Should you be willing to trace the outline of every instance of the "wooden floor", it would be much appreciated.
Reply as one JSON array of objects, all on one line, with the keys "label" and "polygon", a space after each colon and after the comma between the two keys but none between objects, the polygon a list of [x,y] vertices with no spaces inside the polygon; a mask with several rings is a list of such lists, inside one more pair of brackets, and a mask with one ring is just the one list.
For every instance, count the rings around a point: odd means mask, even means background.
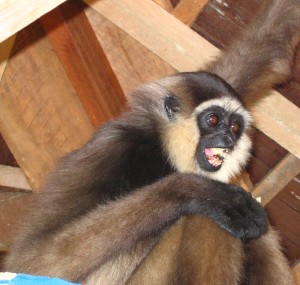
[{"label": "wooden floor", "polygon": [[[195,31],[204,37],[216,46],[224,49],[237,34],[242,31],[243,26],[249,22],[260,7],[263,1],[255,0],[250,1],[230,0],[211,0],[204,8],[197,18],[192,27]],[[300,175],[289,183],[287,187],[270,202],[266,207],[272,222],[281,234],[286,253],[291,263],[300,258]],[[255,184],[259,182],[285,155],[288,152],[257,130],[254,136],[253,156],[248,168],[251,180]],[[24,48],[32,43],[37,41],[41,38],[49,36],[50,27],[46,17],[41,21],[37,21],[24,30],[19,36],[15,45],[15,52],[18,53],[18,48]],[[277,87],[279,91],[300,108],[300,49],[298,49],[292,80],[284,86]],[[14,189],[1,188],[2,194],[9,195],[18,192],[22,198],[14,204],[14,209],[18,208],[18,212],[11,211],[10,218],[6,225],[15,226],[21,221],[21,213],[26,210],[26,199],[30,200],[30,194]],[[0,135],[0,164],[6,165],[17,166],[17,163],[7,147],[2,137]],[[81,4],[74,9],[70,9],[69,4],[66,3],[56,10],[67,18],[71,19],[78,14],[78,10],[83,9],[85,5]],[[67,60],[71,61],[75,60],[75,54],[70,54],[68,59],[65,54],[63,56],[66,60],[63,64],[69,71],[68,76],[73,78],[73,82],[77,81],[75,72],[70,71]],[[8,204],[0,199],[0,211],[10,211],[10,208]],[[59,53],[59,42],[52,41],[53,49],[51,52]],[[166,69],[162,73],[172,73],[174,70],[166,65]],[[143,71],[130,71],[138,73],[142,82],[144,79]],[[119,39],[115,42],[120,44],[121,33],[114,35]],[[128,82],[128,89],[137,82]],[[155,64],[156,57],[153,55],[152,64]],[[6,230],[0,226],[0,233]],[[176,5],[178,1],[172,1],[173,5]],[[151,71],[145,69],[145,72],[151,73]],[[99,124],[95,120],[94,125]],[[1,255],[0,253],[0,266],[1,264]],[[151,78],[150,74],[147,79]]]}]

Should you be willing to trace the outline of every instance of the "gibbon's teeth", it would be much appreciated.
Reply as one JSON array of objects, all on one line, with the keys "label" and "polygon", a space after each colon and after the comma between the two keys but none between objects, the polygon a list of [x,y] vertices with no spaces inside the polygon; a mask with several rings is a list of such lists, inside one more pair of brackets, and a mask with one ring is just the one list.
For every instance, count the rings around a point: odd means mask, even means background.
[{"label": "gibbon's teeth", "polygon": [[225,158],[228,154],[229,150],[225,148],[206,148],[204,151],[206,158],[209,163],[215,167],[216,167],[220,166],[223,162]]}]

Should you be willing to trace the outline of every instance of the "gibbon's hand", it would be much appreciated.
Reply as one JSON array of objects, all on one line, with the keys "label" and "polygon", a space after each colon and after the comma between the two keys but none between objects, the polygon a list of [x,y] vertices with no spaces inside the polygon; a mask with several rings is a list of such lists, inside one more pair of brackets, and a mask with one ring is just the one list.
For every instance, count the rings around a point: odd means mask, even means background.
[{"label": "gibbon's hand", "polygon": [[224,229],[234,236],[238,238],[245,239],[253,239],[258,238],[266,232],[268,227],[267,216],[265,211],[261,205],[252,197],[250,193],[239,187],[234,185],[227,185],[227,189],[224,191],[228,191],[228,200],[223,201],[219,201],[218,206],[215,213],[207,214],[210,216]]},{"label": "gibbon's hand", "polygon": [[222,228],[235,237],[242,239],[253,239],[258,238],[266,232],[268,227],[267,215],[262,206],[252,197],[250,193],[235,185],[220,183],[213,181],[211,181],[210,189],[207,189],[209,193],[205,200],[199,199],[192,200],[188,208],[192,212],[197,213],[201,213],[211,218]]}]

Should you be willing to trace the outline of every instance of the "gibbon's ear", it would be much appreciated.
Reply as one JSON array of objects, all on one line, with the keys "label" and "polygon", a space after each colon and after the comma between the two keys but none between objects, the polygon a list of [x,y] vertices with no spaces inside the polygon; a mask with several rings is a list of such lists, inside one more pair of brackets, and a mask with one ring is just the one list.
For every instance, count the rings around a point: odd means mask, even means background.
[{"label": "gibbon's ear", "polygon": [[174,120],[176,113],[181,111],[180,101],[179,97],[178,97],[173,94],[163,86],[156,82],[151,82],[153,83],[146,84],[136,89],[128,95],[128,100],[130,108],[134,111],[142,112],[146,112],[147,114],[151,114],[158,118],[166,119],[169,121]]},{"label": "gibbon's ear", "polygon": [[181,106],[178,97],[174,95],[170,95],[165,98],[165,102],[164,104],[165,110],[167,115],[170,120],[171,121],[175,119],[175,115],[181,111]]}]

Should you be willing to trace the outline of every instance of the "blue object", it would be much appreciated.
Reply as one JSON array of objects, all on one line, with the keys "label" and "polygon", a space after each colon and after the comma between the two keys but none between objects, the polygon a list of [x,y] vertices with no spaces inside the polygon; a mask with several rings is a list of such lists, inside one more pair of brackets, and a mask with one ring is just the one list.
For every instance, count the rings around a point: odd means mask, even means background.
[{"label": "blue object", "polygon": [[79,284],[72,283],[58,278],[52,278],[40,276],[36,276],[24,274],[17,274],[14,276],[12,276],[12,279],[6,278],[2,279],[1,277],[0,282],[0,284],[11,285],[81,285]]}]

